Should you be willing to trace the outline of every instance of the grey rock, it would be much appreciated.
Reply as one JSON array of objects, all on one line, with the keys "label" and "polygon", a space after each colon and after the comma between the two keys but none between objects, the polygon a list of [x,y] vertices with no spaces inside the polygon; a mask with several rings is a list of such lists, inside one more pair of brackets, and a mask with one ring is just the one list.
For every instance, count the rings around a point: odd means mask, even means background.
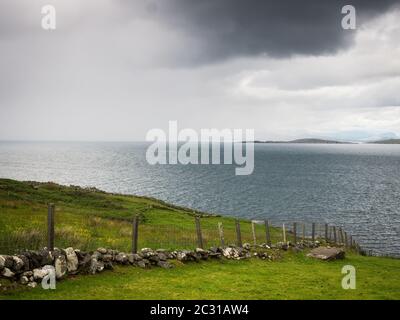
[{"label": "grey rock", "polygon": [[24,276],[28,277],[28,278],[33,276],[33,271],[27,271],[23,273],[22,272],[22,276]]},{"label": "grey rock", "polygon": [[92,258],[98,260],[103,260],[103,256],[100,252],[96,251],[94,253],[93,251]]},{"label": "grey rock", "polygon": [[91,266],[92,262],[92,259],[90,254],[86,254],[84,255],[83,255],[79,262],[79,264],[78,268],[79,272],[83,273],[85,274],[90,273]]},{"label": "grey rock", "polygon": [[37,268],[33,270],[33,278],[36,280],[41,280],[48,274],[48,270],[44,270],[41,268]]},{"label": "grey rock", "polygon": [[18,255],[17,257],[23,261],[23,267],[19,270],[22,271],[29,271],[31,267],[30,266],[30,260],[24,255]]},{"label": "grey rock", "polygon": [[39,255],[40,259],[40,266],[49,265],[53,264],[54,260],[54,257],[51,252],[46,249],[41,249],[43,250],[40,250],[36,253]]},{"label": "grey rock", "polygon": [[54,264],[56,276],[57,279],[59,279],[63,278],[66,274],[68,269],[67,268],[67,261],[65,256],[63,255],[58,255],[55,260]]},{"label": "grey rock", "polygon": [[167,254],[163,252],[159,252],[158,254],[157,252],[157,255],[160,261],[166,261],[168,258]]},{"label": "grey rock", "polygon": [[9,269],[10,268],[4,267],[1,273],[2,276],[6,278],[13,278],[15,275],[16,274]]},{"label": "grey rock", "polygon": [[70,248],[65,249],[66,255],[67,267],[67,271],[72,273],[77,271],[78,269],[78,258],[73,248],[70,247]]},{"label": "grey rock", "polygon": [[188,260],[188,256],[186,251],[178,251],[176,255],[176,259],[179,261],[186,261]]},{"label": "grey rock", "polygon": [[211,247],[209,250],[210,252],[216,254],[214,253],[218,253],[219,249],[218,251],[218,247]]},{"label": "grey rock", "polygon": [[104,265],[104,269],[111,270],[115,269],[114,268],[113,265],[111,261],[108,261],[104,262],[103,260]]},{"label": "grey rock", "polygon": [[3,268],[5,268],[12,269],[14,264],[14,261],[12,257],[7,255],[3,255],[4,263]]},{"label": "grey rock", "polygon": [[345,257],[345,251],[339,248],[331,247],[333,248],[325,247],[319,247],[312,249],[310,253],[306,256],[322,260],[328,261],[340,259],[344,259]]},{"label": "grey rock", "polygon": [[159,256],[156,254],[154,255],[152,255],[148,257],[148,260],[151,262],[149,263],[156,264],[160,261],[160,260]]},{"label": "grey rock", "polygon": [[98,272],[102,272],[104,270],[105,266],[103,261],[97,261],[96,271]]},{"label": "grey rock", "polygon": [[104,254],[102,257],[103,262],[111,262],[113,260],[113,256],[110,254]]},{"label": "grey rock", "polygon": [[224,248],[222,251],[223,256],[228,259],[239,259],[240,257],[240,253],[238,248],[230,247],[226,247],[228,248]]},{"label": "grey rock", "polygon": [[35,282],[31,282],[26,285],[31,288],[36,288],[37,287],[37,283]]},{"label": "grey rock", "polygon": [[136,260],[135,265],[141,268],[146,268],[146,264],[144,260],[140,260],[138,261],[137,262]]},{"label": "grey rock", "polygon": [[103,248],[98,248],[97,251],[102,254],[107,254],[107,249]]},{"label": "grey rock", "polygon": [[128,259],[129,263],[133,264],[137,261],[143,260],[142,259],[142,257],[138,254],[128,254],[127,257],[128,255]]},{"label": "grey rock", "polygon": [[115,257],[115,261],[122,264],[126,264],[130,261],[128,261],[128,256],[124,253],[122,252],[118,254]]},{"label": "grey rock", "polygon": [[29,283],[29,281],[28,277],[24,276],[23,275],[20,279],[20,283],[23,285],[25,285]]},{"label": "grey rock", "polygon": [[12,269],[17,272],[21,270],[24,265],[24,263],[22,259],[16,256],[12,256],[13,261],[13,265]]},{"label": "grey rock", "polygon": [[150,248],[142,248],[140,251],[140,253],[145,254],[149,253],[153,253],[153,250]]}]

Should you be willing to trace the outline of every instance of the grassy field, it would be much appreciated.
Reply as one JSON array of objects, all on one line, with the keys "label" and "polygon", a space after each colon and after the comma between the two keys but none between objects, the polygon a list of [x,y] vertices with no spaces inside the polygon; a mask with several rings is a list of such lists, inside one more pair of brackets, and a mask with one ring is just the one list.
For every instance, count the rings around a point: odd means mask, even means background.
[{"label": "grassy field", "polygon": [[[176,268],[169,270],[158,268],[147,270],[131,267],[121,267],[93,276],[75,276],[57,283],[57,290],[47,291],[38,288],[31,290],[20,287],[14,290],[0,293],[0,299],[400,299],[400,259],[366,257],[348,252],[346,260],[326,263],[307,258],[305,252],[298,253],[286,252],[279,261],[270,262],[254,258],[246,261],[216,261],[182,264],[176,262]],[[50,183],[42,184],[0,179],[0,253],[13,253],[22,248],[37,248],[45,246],[47,205],[50,201],[56,205],[56,246],[61,247],[71,246],[87,250],[102,246],[129,251],[131,244],[131,219],[133,214],[140,214],[139,247],[166,248],[196,247],[196,240],[193,210],[172,206],[154,199],[140,197],[108,194],[97,190],[61,186]],[[207,246],[218,244],[217,222],[223,222],[226,242],[235,242],[234,219],[204,214],[201,220],[202,227]],[[341,286],[341,268],[348,263],[357,269],[357,290],[344,290]],[[252,242],[250,221],[241,220],[243,242]],[[281,231],[272,227],[272,241],[281,241]],[[261,242],[265,241],[265,231],[261,227],[257,230],[257,239]]]},{"label": "grassy field", "polygon": [[[343,261],[329,262],[318,261],[305,257],[303,253],[297,254],[287,253],[281,261],[268,262],[264,260],[255,259],[239,261],[210,261],[197,263],[179,264],[174,269],[168,270],[157,268],[147,270],[131,267],[118,267],[113,271],[109,271],[93,276],[77,276],[58,283],[56,290],[50,291],[39,288],[31,290],[17,290],[0,295],[0,299],[161,299],[400,299],[400,261],[394,259],[370,257],[351,255]],[[341,286],[342,275],[341,270],[345,264],[352,264],[356,269],[356,290],[344,290]]]}]

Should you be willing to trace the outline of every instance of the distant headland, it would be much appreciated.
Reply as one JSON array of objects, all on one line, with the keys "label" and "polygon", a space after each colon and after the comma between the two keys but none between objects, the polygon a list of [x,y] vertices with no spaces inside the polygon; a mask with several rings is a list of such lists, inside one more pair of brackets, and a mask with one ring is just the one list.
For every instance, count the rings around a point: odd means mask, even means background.
[{"label": "distant headland", "polygon": [[374,141],[364,142],[355,142],[343,141],[331,140],[312,138],[305,138],[301,139],[298,139],[286,141],[260,140],[255,140],[254,143],[258,143],[263,144],[261,143],[270,144],[350,144],[361,143],[366,144],[364,143],[371,144],[400,144],[400,139],[390,139]]}]

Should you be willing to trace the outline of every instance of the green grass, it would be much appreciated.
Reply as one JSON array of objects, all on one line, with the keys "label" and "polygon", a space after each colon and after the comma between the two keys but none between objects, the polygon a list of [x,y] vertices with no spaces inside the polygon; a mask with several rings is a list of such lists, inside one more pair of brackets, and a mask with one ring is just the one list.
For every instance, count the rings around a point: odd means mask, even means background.
[{"label": "green grass", "polygon": [[[46,230],[47,208],[48,203],[54,203],[56,207],[56,246],[61,247],[73,246],[86,250],[93,250],[101,246],[113,248],[124,251],[129,251],[131,247],[131,235],[132,229],[131,220],[134,214],[140,214],[139,239],[139,247],[164,248],[168,249],[185,248],[195,248],[197,243],[195,230],[194,215],[199,213],[202,217],[201,223],[205,244],[208,247],[219,244],[218,222],[223,222],[225,240],[227,244],[235,242],[235,222],[232,218],[213,215],[171,205],[155,199],[143,197],[110,194],[96,190],[62,186],[52,183],[19,182],[14,180],[0,179],[0,252],[11,254],[23,248],[37,249],[46,245]],[[242,236],[244,242],[252,242],[251,226],[249,221],[242,220]],[[265,230],[259,225],[256,230],[258,241],[265,241]],[[280,239],[281,233],[278,229],[272,228],[272,241]]]},{"label": "green grass", "polygon": [[[113,271],[107,271],[101,274],[92,276],[78,276],[57,283],[57,289],[52,291],[44,290],[39,287],[32,290],[17,290],[0,295],[0,299],[140,299],[400,299],[400,260],[386,258],[366,257],[355,255],[351,255],[343,261],[327,262],[316,261],[306,257],[303,253],[297,254],[287,253],[281,261],[270,262],[254,258],[250,260],[234,261],[209,261],[197,263],[179,264],[176,268],[169,270],[157,268],[146,270],[128,266],[118,267]],[[341,270],[345,264],[350,264],[356,267],[356,290],[344,290],[341,286],[342,275]]]},{"label": "green grass", "polygon": [[[213,261],[185,264],[177,263],[176,268],[169,270],[158,268],[147,270],[131,267],[117,267],[113,272],[109,271],[93,276],[75,276],[57,283],[57,290],[47,291],[37,288],[33,290],[20,287],[0,293],[0,299],[400,299],[400,259],[365,257],[348,251],[346,260],[326,263],[305,257],[306,252],[295,254],[289,251],[278,261],[270,262],[256,259],[237,261]],[[47,206],[50,202],[56,204],[56,246],[61,247],[71,246],[85,250],[95,249],[100,246],[129,251],[131,246],[131,219],[134,214],[140,214],[139,247],[164,248],[168,249],[196,247],[196,239],[193,210],[170,205],[155,199],[106,193],[102,191],[62,186],[51,183],[22,182],[0,179],[0,254],[10,254],[24,248],[35,249],[45,246]],[[202,213],[201,225],[207,247],[219,244],[217,224],[223,222],[226,243],[235,243],[235,226],[233,218],[218,216]],[[357,290],[343,290],[341,286],[341,267],[349,263],[357,268]],[[241,220],[243,242],[252,242],[251,225],[249,221]],[[272,242],[281,241],[281,231],[277,228],[271,228]],[[265,231],[262,226],[256,226],[257,240],[262,243],[265,238]],[[7,285],[7,280],[0,280],[0,284]]]}]

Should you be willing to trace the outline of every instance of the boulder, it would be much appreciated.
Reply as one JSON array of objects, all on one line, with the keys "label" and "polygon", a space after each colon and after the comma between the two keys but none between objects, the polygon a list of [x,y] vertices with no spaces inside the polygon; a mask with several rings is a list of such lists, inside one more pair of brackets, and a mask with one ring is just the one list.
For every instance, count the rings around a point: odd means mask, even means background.
[{"label": "boulder", "polygon": [[107,249],[103,248],[98,248],[97,251],[102,254],[105,255],[103,254],[107,254]]},{"label": "boulder", "polygon": [[92,258],[99,260],[103,260],[103,256],[100,252],[96,251],[94,253],[93,251]]},{"label": "boulder", "polygon": [[20,283],[23,285],[25,285],[29,283],[29,281],[28,277],[24,276],[23,275],[20,279]]},{"label": "boulder", "polygon": [[45,249],[44,249],[37,251],[37,254],[40,260],[40,266],[49,265],[53,264],[54,260],[54,257],[49,250]]},{"label": "boulder", "polygon": [[20,276],[25,276],[29,278],[33,276],[33,271],[27,271],[21,274],[23,275]]},{"label": "boulder", "polygon": [[103,260],[104,268],[104,269],[111,270],[115,269],[114,268],[113,265],[111,261],[106,261],[104,262]]},{"label": "boulder", "polygon": [[17,272],[21,270],[23,268],[24,264],[23,260],[20,258],[16,256],[12,256],[13,261],[13,265],[12,269]]},{"label": "boulder", "polygon": [[[88,253],[80,251],[81,250],[74,250],[76,255],[78,259],[79,265],[85,258],[85,257],[89,255]],[[79,269],[79,266],[78,267]]]},{"label": "boulder", "polygon": [[113,260],[113,256],[110,254],[104,254],[102,257],[102,261],[105,262],[111,262]]},{"label": "boulder", "polygon": [[67,261],[65,256],[60,254],[55,259],[54,267],[55,267],[56,278],[59,279],[60,279],[66,275],[68,269],[67,268]]},{"label": "boulder", "polygon": [[30,260],[24,255],[18,255],[17,257],[23,261],[23,267],[19,270],[24,272],[26,271],[29,271],[31,268],[30,264]]},{"label": "boulder", "polygon": [[122,264],[127,264],[128,262],[128,257],[125,253],[121,252],[122,253],[118,253],[115,257],[115,261]]},{"label": "boulder", "polygon": [[218,253],[219,252],[219,248],[217,247],[212,247],[208,250],[212,253]]},{"label": "boulder", "polygon": [[[41,268],[38,268],[33,270],[33,279],[36,280],[41,280],[46,276],[52,271],[55,272],[55,267],[51,265],[46,265]],[[28,273],[22,275],[26,275],[28,278]]]},{"label": "boulder", "polygon": [[15,275],[16,274],[9,269],[10,268],[4,267],[1,273],[2,276],[6,278],[13,278]]},{"label": "boulder", "polygon": [[223,256],[227,258],[228,259],[239,259],[240,257],[240,253],[238,248],[230,247],[225,247],[227,248],[223,248],[222,251]]},{"label": "boulder", "polygon": [[331,247],[319,247],[312,249],[310,253],[306,256],[322,260],[328,261],[340,259],[344,259],[345,255],[345,251],[339,248]]},{"label": "boulder", "polygon": [[166,261],[168,258],[167,254],[162,252],[158,252],[157,255],[160,261]]},{"label": "boulder", "polygon": [[139,255],[144,258],[148,259],[153,256],[155,256],[158,254],[151,249],[149,248],[144,248],[140,251]]},{"label": "boulder", "polygon": [[72,247],[68,247],[70,248],[65,249],[66,254],[67,266],[67,271],[72,273],[77,271],[78,269],[78,258],[73,248]]},{"label": "boulder", "polygon": [[31,282],[26,285],[31,288],[35,288],[37,285],[37,283],[35,282]]},{"label": "boulder", "polygon": [[143,258],[139,255],[135,253],[132,253],[127,255],[128,257],[128,259],[129,263],[134,264],[136,260],[137,261],[143,260],[141,259]]},{"label": "boulder", "polygon": [[188,255],[186,250],[182,250],[184,251],[178,251],[176,254],[176,259],[179,261],[185,261],[189,260]]},{"label": "boulder", "polygon": [[3,255],[2,257],[4,261],[3,264],[3,268],[5,268],[12,269],[13,267],[14,261],[12,257],[7,255]]},{"label": "boulder", "polygon": [[160,260],[159,256],[156,254],[149,256],[148,259],[150,262],[150,263],[155,264],[157,264]]},{"label": "boulder", "polygon": [[141,260],[140,261],[136,261],[135,264],[137,266],[141,268],[146,268],[146,264],[145,261]]},{"label": "boulder", "polygon": [[105,266],[103,261],[97,261],[96,266],[96,272],[102,272],[104,270]]},{"label": "boulder", "polygon": [[41,268],[37,268],[33,270],[33,278],[36,280],[41,280],[48,274],[48,270],[44,270]]},{"label": "boulder", "polygon": [[85,274],[90,273],[91,266],[92,262],[92,259],[90,254],[83,254],[85,255],[81,255],[81,257],[79,260],[79,264],[78,268],[79,272],[83,273]]}]

